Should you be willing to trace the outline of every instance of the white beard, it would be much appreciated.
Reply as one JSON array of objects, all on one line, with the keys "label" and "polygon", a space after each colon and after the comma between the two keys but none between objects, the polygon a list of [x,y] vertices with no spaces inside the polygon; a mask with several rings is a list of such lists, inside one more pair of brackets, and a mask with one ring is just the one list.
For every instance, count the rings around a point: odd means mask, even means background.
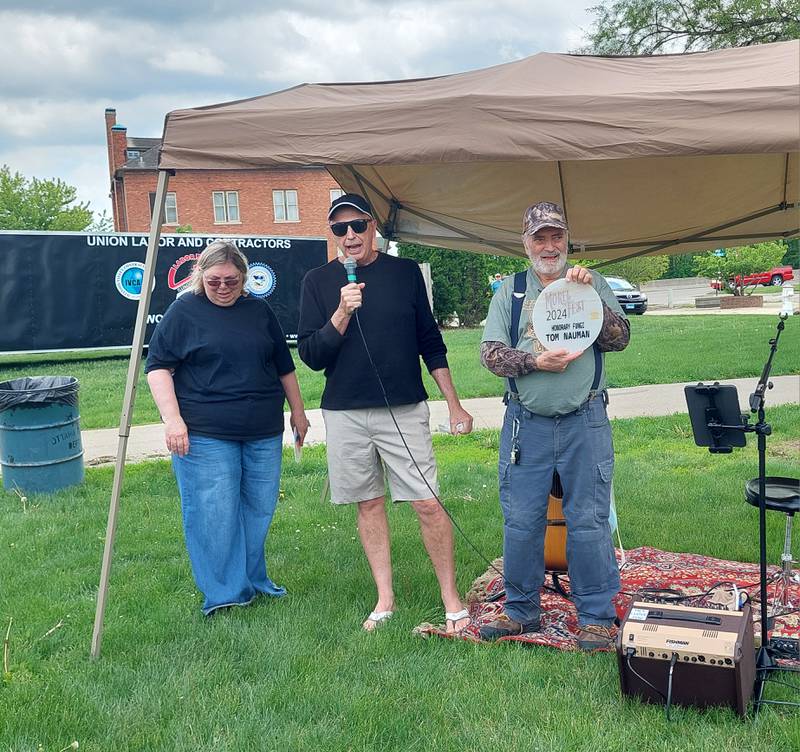
[{"label": "white beard", "polygon": [[538,274],[542,274],[549,277],[556,276],[560,274],[567,262],[567,252],[560,254],[555,260],[544,260],[540,257],[533,258],[532,264],[534,271]]}]

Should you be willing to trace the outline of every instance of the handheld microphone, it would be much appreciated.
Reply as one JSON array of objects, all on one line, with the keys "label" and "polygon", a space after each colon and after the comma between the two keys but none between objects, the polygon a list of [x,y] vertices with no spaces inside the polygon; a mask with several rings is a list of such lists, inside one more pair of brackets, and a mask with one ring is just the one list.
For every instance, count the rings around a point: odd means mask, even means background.
[{"label": "handheld microphone", "polygon": [[355,260],[351,257],[347,256],[343,262],[347,275],[347,279],[349,283],[354,283],[357,281],[356,274],[356,269],[357,265]]}]

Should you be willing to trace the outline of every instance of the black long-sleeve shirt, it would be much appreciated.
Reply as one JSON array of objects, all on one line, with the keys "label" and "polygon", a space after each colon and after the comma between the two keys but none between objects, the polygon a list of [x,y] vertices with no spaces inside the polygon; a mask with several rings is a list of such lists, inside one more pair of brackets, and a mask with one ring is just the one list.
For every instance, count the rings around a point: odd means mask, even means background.
[{"label": "black long-sleeve shirt", "polygon": [[[421,377],[420,356],[430,371],[448,367],[445,344],[431,312],[422,276],[416,261],[380,254],[371,264],[357,267],[357,280],[364,283],[362,302],[358,315],[368,347],[385,387],[391,405],[413,404],[428,398]],[[321,402],[323,409],[338,410],[378,407],[385,404],[379,384],[368,358],[355,318],[351,319],[344,335],[340,334],[329,320],[339,305],[341,288],[348,283],[343,263],[336,260],[307,273],[303,281],[298,339],[298,349],[301,359],[313,370],[325,370],[326,383]]]}]

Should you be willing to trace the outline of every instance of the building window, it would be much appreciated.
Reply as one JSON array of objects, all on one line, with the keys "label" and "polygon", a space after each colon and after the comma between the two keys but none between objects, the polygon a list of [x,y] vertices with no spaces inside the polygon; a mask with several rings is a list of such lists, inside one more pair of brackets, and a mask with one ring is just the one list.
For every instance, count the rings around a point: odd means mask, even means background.
[{"label": "building window", "polygon": [[166,195],[164,219],[165,223],[171,225],[178,225],[178,220],[176,195],[174,192],[168,192]]},{"label": "building window", "polygon": [[227,224],[240,222],[239,207],[239,199],[237,191],[215,191],[213,194],[214,218],[215,224]]},{"label": "building window", "polygon": [[273,190],[273,198],[274,216],[275,222],[299,222],[299,216],[297,194],[297,190]]},{"label": "building window", "polygon": [[[164,224],[171,225],[178,225],[178,220],[176,193],[172,192],[167,192],[164,211]],[[149,192],[150,213],[151,219],[155,204],[155,192]]]},{"label": "building window", "polygon": [[345,192],[341,189],[330,189],[330,202],[332,203],[338,198],[342,196]]},{"label": "building window", "polygon": [[126,154],[128,159],[138,158],[141,156],[141,152],[139,150],[127,149]]}]

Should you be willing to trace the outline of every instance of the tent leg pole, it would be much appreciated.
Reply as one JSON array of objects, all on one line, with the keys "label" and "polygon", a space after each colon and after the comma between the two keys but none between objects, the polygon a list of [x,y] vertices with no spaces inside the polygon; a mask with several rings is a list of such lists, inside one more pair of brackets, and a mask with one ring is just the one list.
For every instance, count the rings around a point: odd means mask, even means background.
[{"label": "tent leg pole", "polygon": [[141,290],[129,362],[126,386],[120,421],[118,446],[104,546],[91,647],[91,658],[96,660],[100,653],[112,558],[118,510],[125,465],[126,453],[146,328],[146,321],[149,308],[167,192],[170,172],[162,169],[159,173]]}]

